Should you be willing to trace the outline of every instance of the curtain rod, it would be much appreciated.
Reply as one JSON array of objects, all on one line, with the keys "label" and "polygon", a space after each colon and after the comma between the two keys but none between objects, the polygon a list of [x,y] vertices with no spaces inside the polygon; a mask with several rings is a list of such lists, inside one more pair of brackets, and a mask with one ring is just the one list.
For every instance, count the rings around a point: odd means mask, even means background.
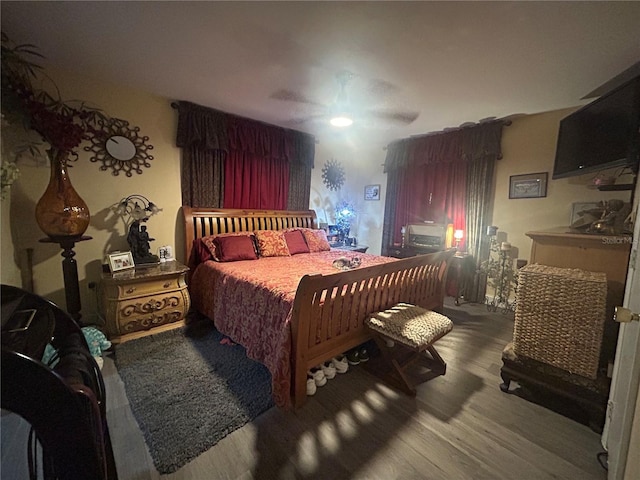
[{"label": "curtain rod", "polygon": [[[412,135],[406,139],[416,139],[425,137],[435,135],[446,133],[459,131],[465,129],[477,126],[500,122],[505,126],[510,126],[512,123],[512,121],[508,119],[493,119],[491,120],[482,121],[476,122],[468,122],[464,123],[457,127],[446,128],[440,131],[436,131],[423,134]],[[398,141],[405,140],[405,139],[398,139],[400,140],[395,140],[382,148],[383,152],[387,150],[389,145]]]},{"label": "curtain rod", "polygon": [[[288,130],[309,135],[313,137],[315,144],[319,144],[319,140],[313,135],[308,133],[297,130],[279,126],[258,120],[233,114],[212,108],[193,103],[193,104],[200,108],[212,110],[222,114],[246,120],[254,121],[255,122],[266,126],[282,128],[285,130]],[[176,110],[180,107],[178,102],[171,102],[171,107]]]}]

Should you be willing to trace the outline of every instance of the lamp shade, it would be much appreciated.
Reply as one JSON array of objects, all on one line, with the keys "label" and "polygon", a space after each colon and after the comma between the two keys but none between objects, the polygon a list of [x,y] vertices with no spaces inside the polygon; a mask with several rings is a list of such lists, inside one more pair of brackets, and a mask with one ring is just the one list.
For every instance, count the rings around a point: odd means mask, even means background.
[{"label": "lamp shade", "polygon": [[458,241],[459,241],[463,238],[464,234],[463,230],[459,229],[456,229],[454,233],[454,238]]}]

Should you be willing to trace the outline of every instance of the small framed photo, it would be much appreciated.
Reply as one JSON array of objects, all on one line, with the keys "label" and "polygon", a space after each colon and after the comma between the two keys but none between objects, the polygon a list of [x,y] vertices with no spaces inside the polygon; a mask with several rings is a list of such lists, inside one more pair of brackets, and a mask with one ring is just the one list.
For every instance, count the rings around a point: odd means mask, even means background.
[{"label": "small framed photo", "polygon": [[108,255],[109,267],[112,273],[132,268],[136,267],[135,266],[132,254],[129,250],[128,252],[118,252],[112,253]]},{"label": "small framed photo", "polygon": [[364,195],[364,199],[367,200],[380,200],[380,186],[379,184],[377,185],[369,185],[365,186]]},{"label": "small framed photo", "polygon": [[542,173],[537,173],[521,175],[516,175],[510,176],[509,195],[509,199],[534,198],[547,197],[547,188],[548,172],[540,172]]}]

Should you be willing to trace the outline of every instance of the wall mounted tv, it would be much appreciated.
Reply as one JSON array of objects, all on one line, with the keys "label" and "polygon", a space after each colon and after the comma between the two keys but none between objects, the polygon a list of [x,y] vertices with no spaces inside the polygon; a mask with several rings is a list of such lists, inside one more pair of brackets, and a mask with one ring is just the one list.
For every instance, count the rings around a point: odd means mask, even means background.
[{"label": "wall mounted tv", "polygon": [[631,167],[637,172],[640,153],[640,76],[604,95],[561,120],[559,130],[554,168],[552,178],[557,179],[586,174],[610,168],[621,167]]}]

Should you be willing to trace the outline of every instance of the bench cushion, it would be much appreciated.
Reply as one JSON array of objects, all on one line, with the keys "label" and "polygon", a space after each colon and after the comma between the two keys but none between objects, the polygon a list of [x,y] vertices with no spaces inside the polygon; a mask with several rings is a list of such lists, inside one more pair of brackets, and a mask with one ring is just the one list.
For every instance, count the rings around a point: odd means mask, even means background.
[{"label": "bench cushion", "polygon": [[372,314],[366,321],[368,327],[381,334],[406,345],[416,348],[430,344],[452,330],[453,324],[449,318],[439,313],[406,303],[398,303],[389,309]]}]

